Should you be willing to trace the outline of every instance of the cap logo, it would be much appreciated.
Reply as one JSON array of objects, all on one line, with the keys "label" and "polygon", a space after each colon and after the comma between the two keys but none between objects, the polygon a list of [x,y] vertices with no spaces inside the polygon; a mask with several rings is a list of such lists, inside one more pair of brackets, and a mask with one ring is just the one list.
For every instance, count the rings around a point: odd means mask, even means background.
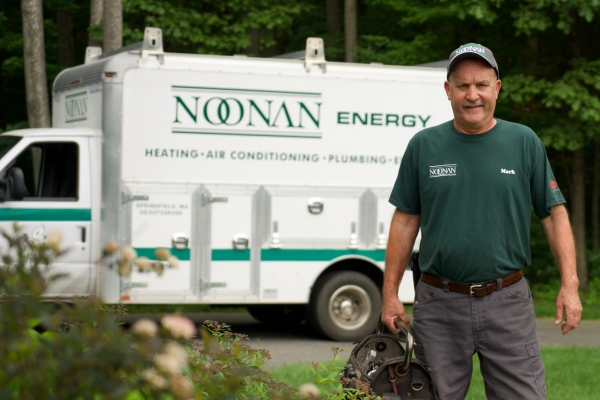
[{"label": "cap logo", "polygon": [[483,47],[473,46],[464,46],[466,47],[461,47],[456,50],[455,53],[457,55],[464,53],[471,52],[477,52],[483,54],[481,55],[485,55],[485,50]]}]

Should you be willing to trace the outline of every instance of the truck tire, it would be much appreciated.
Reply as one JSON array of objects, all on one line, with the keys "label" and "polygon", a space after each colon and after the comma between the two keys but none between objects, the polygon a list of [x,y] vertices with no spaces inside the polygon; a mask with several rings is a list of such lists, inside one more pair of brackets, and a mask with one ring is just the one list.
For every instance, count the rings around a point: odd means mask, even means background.
[{"label": "truck tire", "polygon": [[325,336],[335,341],[356,341],[361,339],[374,331],[377,325],[378,316],[381,309],[381,292],[375,283],[368,277],[362,273],[351,271],[341,271],[325,275],[318,280],[313,289],[309,306],[309,317],[311,324]]}]

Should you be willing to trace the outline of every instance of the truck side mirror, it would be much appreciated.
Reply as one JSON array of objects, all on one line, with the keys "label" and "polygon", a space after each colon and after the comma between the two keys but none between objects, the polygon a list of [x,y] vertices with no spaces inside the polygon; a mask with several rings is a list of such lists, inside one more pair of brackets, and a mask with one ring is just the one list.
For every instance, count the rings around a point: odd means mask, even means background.
[{"label": "truck side mirror", "polygon": [[12,200],[21,200],[25,197],[28,196],[28,192],[25,183],[24,175],[23,171],[19,168],[16,167],[9,170],[8,173],[7,182],[9,198]]}]

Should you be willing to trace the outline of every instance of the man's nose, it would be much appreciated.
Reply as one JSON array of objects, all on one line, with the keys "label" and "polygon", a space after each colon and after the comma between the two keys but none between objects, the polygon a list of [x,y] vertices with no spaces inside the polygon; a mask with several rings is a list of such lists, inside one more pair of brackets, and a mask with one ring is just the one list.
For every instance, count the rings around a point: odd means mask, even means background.
[{"label": "man's nose", "polygon": [[479,97],[477,89],[475,85],[469,85],[467,92],[467,99],[471,100],[475,100]]}]

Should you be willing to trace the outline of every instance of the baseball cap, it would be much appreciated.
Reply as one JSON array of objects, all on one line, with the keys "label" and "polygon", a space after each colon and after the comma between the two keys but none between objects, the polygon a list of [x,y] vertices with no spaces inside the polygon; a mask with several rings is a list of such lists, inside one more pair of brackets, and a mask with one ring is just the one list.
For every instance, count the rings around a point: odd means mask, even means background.
[{"label": "baseball cap", "polygon": [[447,72],[447,79],[449,79],[449,74],[453,67],[460,61],[466,58],[474,58],[479,57],[486,61],[496,72],[497,79],[499,79],[499,69],[496,61],[490,49],[479,44],[473,43],[469,43],[460,46],[450,54]]}]

